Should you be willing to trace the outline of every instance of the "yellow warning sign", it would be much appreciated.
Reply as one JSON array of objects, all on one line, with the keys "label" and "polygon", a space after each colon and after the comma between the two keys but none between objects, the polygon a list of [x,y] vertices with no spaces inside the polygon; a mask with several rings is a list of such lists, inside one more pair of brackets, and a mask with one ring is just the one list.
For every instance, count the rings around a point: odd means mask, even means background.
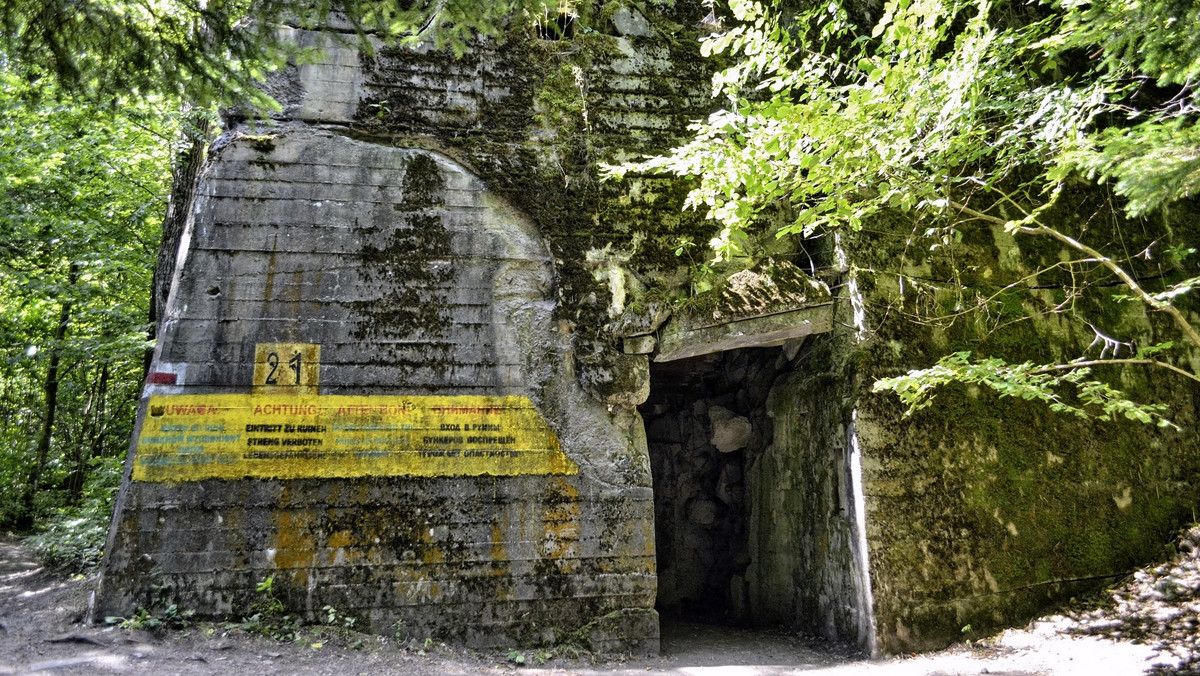
[{"label": "yellow warning sign", "polygon": [[521,396],[289,396],[258,394],[152,395],[136,449],[133,478],[140,481],[184,481],[214,478],[321,478],[398,475],[445,476],[577,474],[579,468],[562,451],[557,438],[529,398]]}]

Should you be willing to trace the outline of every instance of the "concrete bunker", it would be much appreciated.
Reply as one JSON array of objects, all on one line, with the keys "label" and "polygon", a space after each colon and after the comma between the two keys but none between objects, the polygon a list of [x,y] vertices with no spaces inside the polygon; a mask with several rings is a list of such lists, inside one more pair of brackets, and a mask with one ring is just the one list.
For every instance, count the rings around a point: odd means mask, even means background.
[{"label": "concrete bunker", "polygon": [[[865,232],[844,238],[834,257],[843,275],[837,303],[823,283],[766,257],[713,292],[662,310],[676,287],[674,243],[710,237],[696,212],[682,212],[683,189],[661,176],[631,177],[623,184],[595,181],[596,165],[671,147],[687,136],[687,123],[711,112],[710,69],[688,31],[709,8],[692,0],[620,8],[615,35],[580,30],[563,51],[517,36],[452,60],[431,47],[377,51],[370,58],[318,31],[288,30],[300,46],[326,46],[327,59],[286,70],[272,85],[284,108],[269,119],[246,121],[233,114],[200,179],[139,427],[110,537],[94,616],[125,615],[166,602],[220,617],[240,610],[269,575],[292,613],[313,618],[326,603],[388,634],[400,619],[411,632],[483,647],[583,642],[600,651],[654,650],[658,642],[657,594],[666,608],[806,628],[880,653],[945,646],[968,624],[979,630],[1016,622],[1152,555],[1170,529],[1193,513],[1200,456],[1193,436],[1064,420],[1024,404],[959,389],[941,398],[948,406],[907,416],[894,400],[872,393],[871,384],[978,338],[972,330],[909,326],[889,311],[888,280],[865,272],[902,260],[907,240]],[[718,406],[730,429],[750,427],[753,443],[715,458],[699,500],[661,503],[661,509],[710,529],[701,542],[697,576],[683,577],[678,532],[660,534],[662,569],[655,569],[654,490],[646,439],[671,417],[692,416],[687,444],[711,445]],[[433,447],[408,466],[364,456],[356,476],[318,472],[319,440],[353,455],[380,436],[405,434],[407,403],[426,411]],[[513,401],[510,421],[531,420],[537,471],[514,465],[505,422],[462,419]],[[1023,277],[1029,270],[1005,268],[1004,233],[967,242],[985,269]],[[1053,351],[1070,340],[1054,322],[1030,323],[1024,342]],[[246,404],[267,406],[272,420],[212,420]],[[507,471],[465,470],[481,457],[453,451],[496,451]],[[1195,387],[1175,387],[1181,421],[1195,423]],[[203,460],[228,458],[226,477],[186,476]],[[273,477],[243,471],[274,454],[283,462]],[[340,397],[326,421],[291,420]],[[469,447],[462,424],[478,424],[488,448]],[[709,382],[684,396],[680,373]],[[919,262],[905,273],[927,277],[938,263]],[[772,248],[761,255],[803,261],[795,252]],[[1139,388],[1169,386],[1147,377]]]},{"label": "concrete bunker", "polygon": [[[783,625],[803,629],[872,653],[873,624],[862,517],[862,491],[852,423],[844,426],[834,394],[818,380],[804,379],[804,346],[797,341],[785,347],[748,347],[651,365],[651,395],[640,409],[645,421],[655,494],[655,528],[658,583],[657,609],[666,622],[682,620],[741,626]],[[794,409],[801,398],[824,409]]]},{"label": "concrete bunker", "polygon": [[329,605],[378,632],[404,631],[484,647],[579,641],[600,652],[657,650],[648,478],[615,470],[616,461],[639,452],[621,432],[637,419],[632,411],[612,410],[584,393],[571,374],[571,343],[552,321],[553,263],[538,230],[461,165],[435,152],[355,140],[329,131],[290,128],[265,136],[232,131],[217,145],[204,175],[184,244],[127,465],[94,609],[95,617],[122,616],[171,602],[216,618],[247,612],[257,584],[269,578],[288,611],[307,620]]},{"label": "concrete bunker", "polygon": [[827,286],[787,263],[772,261],[732,276],[715,289],[678,308],[675,316],[658,330],[661,346],[650,368],[650,394],[639,410],[644,420],[653,478],[658,585],[657,608],[664,617],[748,626],[779,624],[803,628],[872,652],[873,635],[863,522],[862,495],[852,410],[842,406],[833,383],[811,372],[811,360],[829,336],[834,308]]}]

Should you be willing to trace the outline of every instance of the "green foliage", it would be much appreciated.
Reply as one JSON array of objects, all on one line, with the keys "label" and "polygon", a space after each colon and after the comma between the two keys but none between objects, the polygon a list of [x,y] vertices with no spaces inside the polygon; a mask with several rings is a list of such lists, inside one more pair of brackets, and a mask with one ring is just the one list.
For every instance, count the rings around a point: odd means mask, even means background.
[{"label": "green foliage", "polygon": [[63,575],[86,574],[96,569],[101,561],[116,492],[119,486],[123,462],[120,457],[100,457],[89,460],[89,471],[83,490],[81,503],[57,508],[50,517],[28,541],[45,568],[52,573]]},{"label": "green foliage", "polygon": [[[0,439],[6,450],[0,458],[0,525],[27,515],[23,499],[36,472],[40,477],[34,508],[42,515],[86,501],[86,477],[95,467],[93,459],[120,459],[126,450],[138,397],[147,342],[147,299],[167,189],[169,153],[175,133],[175,105],[159,100],[128,101],[120,110],[97,106],[69,97],[47,84],[28,85],[9,71],[0,70],[0,107],[6,122],[0,129]],[[66,530],[88,529],[99,514],[57,511],[58,526],[82,517],[89,519]],[[37,450],[51,404],[46,398],[51,392],[56,415],[43,457]]]},{"label": "green foliage", "polygon": [[[877,380],[874,385],[874,391],[893,391],[909,409],[909,414],[933,404],[936,388],[952,382],[960,382],[988,387],[1004,397],[1013,397],[1046,403],[1052,411],[1069,413],[1081,418],[1095,418],[1110,420],[1121,417],[1145,423],[1154,423],[1161,427],[1175,426],[1165,417],[1169,408],[1162,404],[1139,404],[1129,400],[1124,393],[1103,382],[1088,378],[1092,368],[1082,366],[1066,370],[1058,365],[1038,365],[1028,362],[1014,365],[997,358],[984,358],[972,361],[970,352],[963,351],[944,356],[931,368],[910,371],[905,375]],[[1074,392],[1064,392],[1070,386]]]},{"label": "green foliage", "polygon": [[[610,170],[618,175],[631,171],[669,172],[699,178],[687,202],[721,223],[725,232],[712,244],[720,260],[737,254],[746,231],[767,226],[782,234],[861,227],[863,221],[886,207],[942,219],[952,200],[965,201],[975,193],[998,189],[1024,167],[1039,164],[1074,147],[1104,103],[1104,82],[1042,85],[1056,65],[1037,45],[1053,32],[1053,20],[1044,19],[1009,28],[998,27],[991,1],[892,0],[871,32],[855,25],[840,3],[822,4],[783,23],[778,13],[755,1],[733,0],[729,6],[740,24],[704,41],[706,53],[727,53],[739,59],[738,64],[714,76],[714,94],[725,98],[726,107],[695,127],[696,139],[666,156]],[[796,215],[789,223],[768,223],[762,218],[770,206],[784,201]],[[1023,187],[1036,198],[1042,184],[1034,180]]]},{"label": "green foliage", "polygon": [[303,640],[300,630],[300,622],[287,612],[282,602],[275,596],[273,588],[275,576],[271,575],[256,585],[257,598],[250,604],[246,618],[242,622],[231,625],[252,633],[259,633],[281,641],[296,641]]},{"label": "green foliage", "polygon": [[[1200,39],[1196,30],[1200,23],[1200,6],[1190,0],[1106,0],[1102,2],[1062,1],[1065,12],[1062,29],[1044,44],[1056,50],[1084,49],[1101,57],[1098,69],[1123,81],[1140,83],[1133,93],[1143,100],[1157,96],[1161,103],[1149,107],[1142,105],[1124,107],[1122,111],[1127,120],[1091,134],[1083,145],[1063,158],[1064,168],[1081,171],[1092,178],[1115,179],[1115,192],[1128,198],[1127,211],[1138,216],[1195,194],[1200,185],[1200,129],[1196,129],[1197,103],[1193,85],[1200,76]],[[1155,93],[1147,80],[1163,90]]]},{"label": "green foliage", "polygon": [[1115,192],[1128,200],[1126,208],[1131,215],[1142,215],[1200,193],[1200,130],[1190,118],[1156,116],[1156,119],[1144,121],[1131,128],[1110,128],[1093,135],[1090,145],[1075,150],[1063,158],[1064,167],[1082,172],[1090,178],[1115,179]]},{"label": "green foliage", "polygon": [[357,30],[362,46],[371,49],[364,36],[368,31],[392,43],[413,43],[430,40],[461,55],[477,32],[495,34],[512,19],[534,22],[570,6],[555,0],[501,0],[483,3],[466,0],[421,0],[401,3],[358,0],[321,0],[303,3],[280,0],[209,2],[201,0],[172,0],[152,3],[129,0],[6,0],[0,4],[0,51],[10,69],[28,82],[47,77],[66,90],[99,101],[112,101],[123,96],[164,94],[181,98],[201,107],[212,104],[249,101],[268,107],[272,102],[255,87],[265,74],[292,59],[311,59],[315,54],[279,37],[278,25],[314,28],[337,22]]},{"label": "green foliage", "polygon": [[529,663],[530,659],[539,666],[545,665],[549,661],[561,657],[572,659],[579,659],[586,651],[573,644],[562,644],[551,648],[542,648],[530,652],[518,650],[512,650],[507,653],[506,658],[512,664],[523,666]]},{"label": "green foliage", "polygon": [[325,605],[322,609],[324,625],[331,627],[341,627],[347,629],[353,629],[357,622],[356,618],[340,614],[333,606]]},{"label": "green foliage", "polygon": [[1200,22],[1200,6],[1190,0],[1062,0],[1057,4],[1065,11],[1063,25],[1053,41],[1056,46],[1086,49],[1101,59],[1100,67],[1112,73],[1143,73],[1153,76],[1159,86],[1188,84],[1200,78],[1200,37],[1194,29]]},{"label": "green foliage", "polygon": [[[512,21],[523,21],[531,25],[556,19],[560,13],[575,13],[575,3],[567,0],[500,0],[483,3],[470,0],[442,0],[437,2],[389,3],[370,2],[361,0],[345,0],[331,4],[332,8],[346,16],[361,30],[369,30],[401,44],[414,44],[431,39],[437,48],[451,49],[457,55],[464,53],[477,33],[496,36]],[[323,19],[320,12],[310,13],[310,23],[320,23]]]},{"label": "green foliage", "polygon": [[46,569],[53,574],[65,575],[84,574],[98,567],[101,561],[111,512],[89,512],[75,518],[67,518],[65,513],[74,510],[63,508],[51,520],[40,528],[38,534],[29,539],[29,543]]},{"label": "green foliage", "polygon": [[[1061,295],[1073,299],[1085,288],[1120,282],[1130,298],[1170,318],[1179,346],[1200,349],[1200,334],[1175,302],[1196,286],[1195,275],[1181,264],[1189,245],[1165,233],[1138,255],[1123,249],[1119,240],[1091,246],[1086,223],[1077,230],[1052,216],[1069,182],[1112,180],[1125,201],[1104,218],[1136,217],[1194,195],[1200,183],[1200,136],[1194,82],[1200,70],[1200,9],[1189,0],[1047,0],[1039,4],[1000,0],[888,0],[868,24],[859,25],[843,1],[804,3],[799,12],[755,0],[728,0],[730,26],[704,39],[703,52],[732,59],[734,64],[713,76],[713,92],[724,107],[693,127],[694,138],[666,155],[605,169],[610,176],[668,173],[695,179],[686,204],[721,224],[722,232],[710,243],[717,262],[745,256],[747,244],[762,236],[815,235],[861,230],[866,223],[899,223],[910,230],[890,233],[917,245],[954,250],[970,231],[1000,227],[1011,236],[1042,239],[1082,257],[1068,264],[1032,261],[1030,277],[1004,290],[1015,290],[1036,276],[1040,264],[1071,270]],[[973,382],[1079,415],[1120,416],[1164,425],[1161,408],[1133,404],[1078,365],[1012,365],[989,358],[976,362],[951,354],[934,367],[880,383],[914,406],[927,405],[930,388],[954,380]],[[1198,381],[1197,374],[1177,366],[1180,356],[1123,361],[1170,370]],[[1160,260],[1157,276],[1137,274],[1139,257]],[[1092,325],[1073,302],[1051,310]],[[950,252],[951,277],[958,286],[965,271]],[[1078,405],[1056,393],[1069,386]]]},{"label": "green foliage", "polygon": [[171,630],[185,629],[190,625],[195,614],[194,610],[182,610],[175,604],[169,604],[160,612],[156,613],[144,608],[139,608],[135,615],[129,618],[109,617],[105,618],[108,624],[118,624],[122,629],[135,630],[145,630],[161,632]]},{"label": "green foliage", "polygon": [[[86,92],[98,100],[132,94],[170,93],[206,103],[231,94],[252,95],[254,79],[262,77],[264,67],[279,65],[286,56],[284,47],[271,34],[274,28],[263,23],[240,25],[249,3],[185,1],[145,3],[122,0],[7,0],[0,4],[0,48],[17,74],[30,82],[47,76],[69,91]],[[263,9],[268,16],[280,17],[283,3],[266,2]]]}]

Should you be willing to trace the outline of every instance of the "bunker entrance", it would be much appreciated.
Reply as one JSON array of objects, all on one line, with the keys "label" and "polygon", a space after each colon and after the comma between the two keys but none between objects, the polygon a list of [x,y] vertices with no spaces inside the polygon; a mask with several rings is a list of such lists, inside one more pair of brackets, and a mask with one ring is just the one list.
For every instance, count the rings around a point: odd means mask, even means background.
[{"label": "bunker entrance", "polygon": [[746,575],[751,563],[751,510],[753,487],[746,485],[752,469],[772,440],[772,424],[767,414],[766,399],[784,361],[780,347],[752,347],[651,364],[651,391],[648,399],[639,409],[644,419],[653,477],[658,584],[657,608],[665,617],[714,623],[749,624],[750,596]]}]

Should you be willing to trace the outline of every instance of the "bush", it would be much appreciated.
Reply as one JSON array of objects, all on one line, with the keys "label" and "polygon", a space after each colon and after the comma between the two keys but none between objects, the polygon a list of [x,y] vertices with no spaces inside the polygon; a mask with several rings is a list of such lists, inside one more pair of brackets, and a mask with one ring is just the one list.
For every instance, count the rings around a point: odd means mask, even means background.
[{"label": "bush", "polygon": [[98,567],[101,560],[112,512],[114,498],[119,485],[123,462],[123,458],[96,458],[90,463],[92,467],[83,490],[83,498],[78,505],[58,508],[52,517],[43,522],[37,534],[27,540],[48,572],[59,575],[86,574]]}]

